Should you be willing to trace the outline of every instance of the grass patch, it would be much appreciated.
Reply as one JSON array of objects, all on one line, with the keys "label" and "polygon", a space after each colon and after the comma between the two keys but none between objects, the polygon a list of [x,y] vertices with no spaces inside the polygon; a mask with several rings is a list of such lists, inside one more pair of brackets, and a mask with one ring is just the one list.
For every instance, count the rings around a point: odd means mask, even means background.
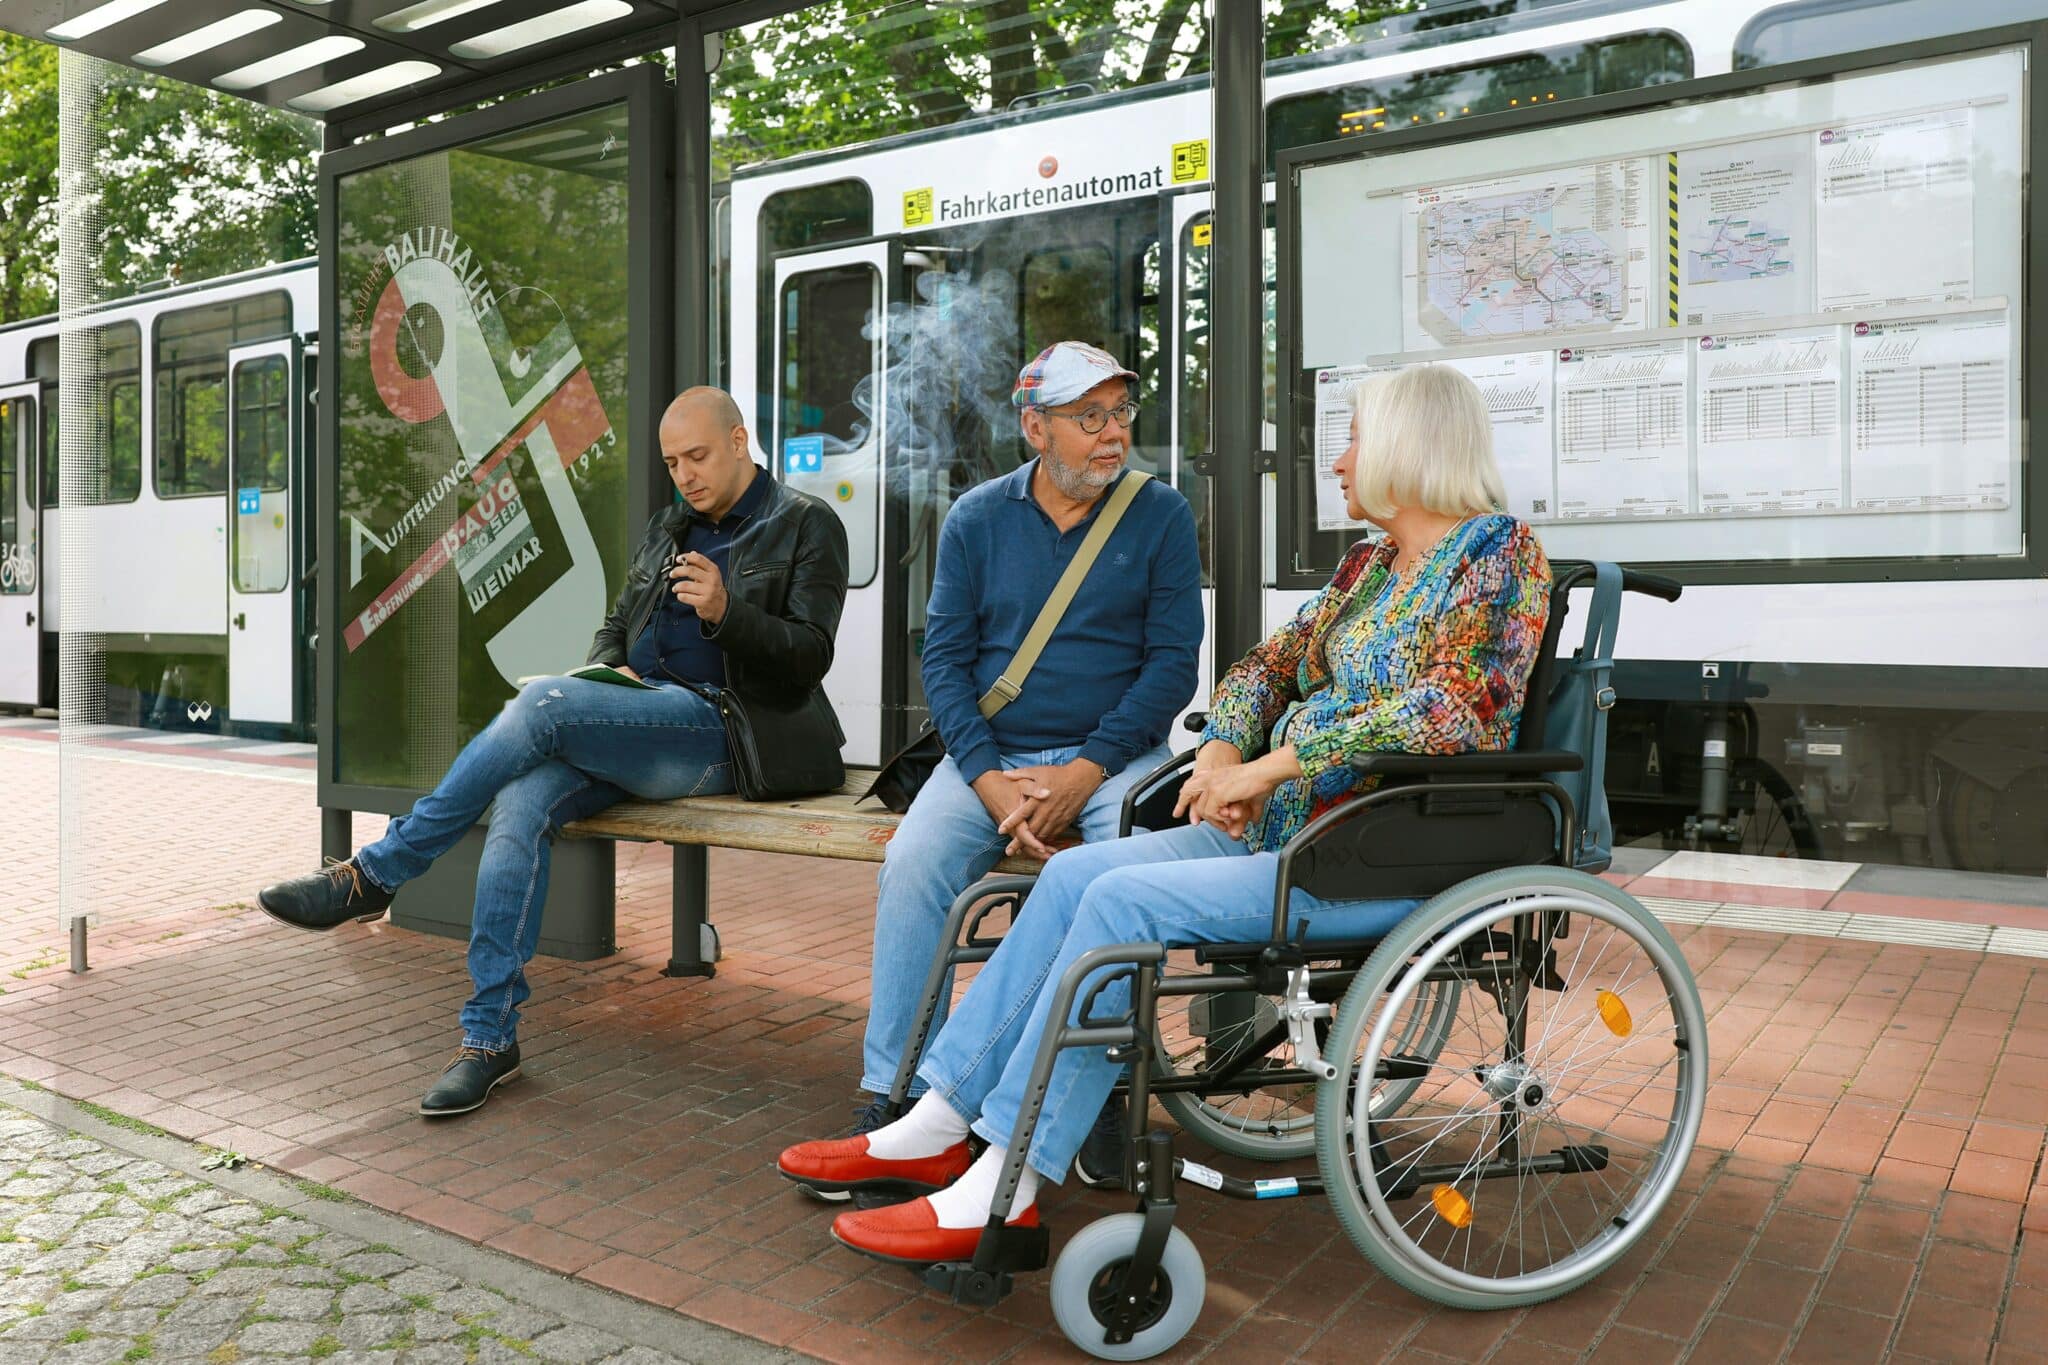
[{"label": "grass patch", "polygon": [[74,1344],[88,1340],[91,1336],[90,1331],[82,1326],[72,1329],[63,1339],[69,1344]]},{"label": "grass patch", "polygon": [[85,1282],[72,1275],[67,1274],[61,1282],[62,1290],[67,1293],[81,1291],[89,1287]]},{"label": "grass patch", "polygon": [[153,1347],[149,1336],[145,1335],[138,1339],[122,1357],[123,1361],[140,1361],[150,1358],[153,1353]]},{"label": "grass patch", "polygon": [[234,1365],[240,1358],[239,1346],[234,1341],[228,1341],[213,1350],[206,1358],[210,1365]]},{"label": "grass patch", "polygon": [[24,1090],[32,1092],[41,1092],[46,1088],[41,1084],[31,1079],[22,1078],[17,1082]]},{"label": "grass patch", "polygon": [[103,1123],[127,1131],[154,1137],[169,1137],[165,1130],[130,1116],[124,1115],[88,1101],[81,1100],[76,1102],[78,1108]]},{"label": "grass patch", "polygon": [[323,1335],[315,1340],[308,1349],[308,1356],[316,1359],[328,1357],[337,1353],[343,1348],[338,1339],[330,1335]]},{"label": "grass patch", "polygon": [[307,1179],[299,1179],[294,1182],[302,1192],[312,1198],[330,1202],[348,1202],[352,1196],[329,1185]]},{"label": "grass patch", "polygon": [[36,954],[29,962],[9,973],[15,978],[24,979],[31,973],[56,965],[58,959],[54,948],[45,947],[37,950]]}]

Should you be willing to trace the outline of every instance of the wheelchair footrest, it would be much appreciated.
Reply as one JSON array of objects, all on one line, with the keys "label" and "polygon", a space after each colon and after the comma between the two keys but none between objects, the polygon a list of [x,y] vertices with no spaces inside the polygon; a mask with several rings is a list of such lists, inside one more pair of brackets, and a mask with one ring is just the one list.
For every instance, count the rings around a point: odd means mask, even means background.
[{"label": "wheelchair footrest", "polygon": [[1043,1226],[1002,1226],[985,1230],[973,1261],[936,1263],[924,1268],[921,1276],[926,1286],[947,1294],[954,1302],[985,1307],[997,1303],[1014,1289],[1014,1273],[1042,1270],[1049,1262],[1049,1231]]}]

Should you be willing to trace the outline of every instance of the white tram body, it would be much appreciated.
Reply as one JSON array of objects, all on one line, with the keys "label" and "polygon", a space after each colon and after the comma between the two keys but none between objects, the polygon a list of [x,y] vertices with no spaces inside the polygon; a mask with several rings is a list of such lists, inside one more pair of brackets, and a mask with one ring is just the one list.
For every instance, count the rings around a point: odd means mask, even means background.
[{"label": "white tram body", "polygon": [[[72,324],[101,343],[97,425],[107,442],[110,485],[99,502],[60,514],[58,320],[44,317],[0,329],[0,446],[10,467],[0,476],[17,512],[8,522],[12,562],[35,564],[33,581],[0,595],[0,706],[55,706],[58,635],[71,628],[101,635],[108,661],[109,721],[213,729],[230,720],[249,732],[301,732],[310,722],[310,537],[307,382],[317,306],[316,269],[308,261],[121,299]],[[65,619],[63,531],[76,535],[89,559],[72,558],[91,590],[80,620]]]},{"label": "white tram body", "polygon": [[[1210,100],[1207,80],[1186,80],[999,113],[942,128],[742,169],[717,202],[719,380],[737,396],[776,476],[825,498],[847,523],[854,581],[828,688],[842,714],[850,763],[871,763],[913,731],[922,714],[916,659],[936,528],[952,498],[1022,453],[1002,396],[1018,365],[1048,341],[1077,333],[1106,343],[1144,376],[1133,460],[1183,489],[1206,530],[1206,266]],[[1771,777],[1770,800],[1803,805],[1795,853],[1821,852],[1813,827],[1864,859],[2039,872],[2038,820],[2048,807],[2048,633],[2019,625],[2048,619],[2048,579],[2006,576],[1883,583],[1833,571],[1787,581],[1695,584],[1678,604],[1633,605],[1625,651],[1669,685],[1662,699],[1620,719],[1610,785],[1638,833],[1678,829],[1689,801],[1686,749],[1698,750],[1700,703],[1749,710],[1741,692],[1725,703],[1699,677],[1776,670],[1771,720],[1746,719],[1739,742]],[[1569,0],[1381,38],[1267,69],[1268,140],[1276,149],[1456,117],[2048,17],[2048,0],[1793,0]],[[292,395],[305,394],[316,272],[303,263],[106,307],[92,325],[137,327],[139,490],[129,502],[85,509],[103,586],[91,623],[138,678],[160,657],[204,674],[221,722],[309,726],[308,607],[299,593],[312,556],[303,405],[285,404],[292,451],[284,488],[258,491],[257,520],[284,509],[297,615],[270,613],[260,645],[243,624],[251,598],[229,576],[237,510],[255,483],[164,495],[165,404],[175,389],[159,338],[178,316],[274,292],[289,311],[268,337],[237,332],[207,353],[217,380],[256,342],[283,348]],[[35,627],[16,626],[20,596],[0,597],[0,704],[51,704],[59,547],[47,511],[34,550],[41,567]],[[0,329],[0,400],[55,398],[51,319]],[[1273,477],[1266,478],[1263,615],[1269,627],[1296,610],[1317,568],[1281,539]],[[1992,774],[1967,754],[1992,733],[2026,778]],[[1880,698],[1834,696],[1838,668],[1884,679]],[[1957,696],[1957,670],[2001,679],[1992,701]],[[187,708],[199,698],[189,676],[176,694]],[[260,715],[237,703],[263,695]]]}]

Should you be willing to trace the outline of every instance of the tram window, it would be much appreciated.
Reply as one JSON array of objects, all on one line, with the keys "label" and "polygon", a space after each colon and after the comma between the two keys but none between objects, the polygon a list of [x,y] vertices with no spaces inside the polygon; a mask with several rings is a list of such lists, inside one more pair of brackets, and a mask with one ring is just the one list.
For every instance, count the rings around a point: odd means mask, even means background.
[{"label": "tram window", "polygon": [[[873,482],[881,467],[880,442],[871,440],[873,387],[879,363],[878,344],[865,335],[868,323],[881,307],[881,274],[872,264],[854,263],[798,273],[784,282],[779,303],[782,368],[779,377],[776,463],[783,463],[782,451],[792,437],[816,435],[826,438],[822,466],[785,475],[809,492]],[[871,525],[849,523],[850,584],[864,587],[878,571],[879,548]]]},{"label": "tram window", "polygon": [[[141,467],[140,326],[132,321],[101,327],[88,334],[99,343],[98,368],[105,398],[104,420],[107,445],[107,483],[103,503],[131,502],[139,495]],[[29,349],[29,373],[47,384],[44,390],[41,505],[47,508],[60,503],[60,339],[51,335],[37,340]]]},{"label": "tram window", "polygon": [[1117,285],[1115,261],[1106,247],[1048,249],[1025,258],[1020,277],[1021,352],[1027,357],[1036,355],[1046,347],[1062,339],[1084,340],[1122,356],[1115,320]]},{"label": "tram window", "polygon": [[[287,490],[289,450],[289,364],[282,355],[270,355],[240,363],[230,382],[234,439],[232,483],[237,492],[234,515],[232,556],[236,590],[246,593],[282,591],[290,575],[286,500],[279,496]],[[251,490],[257,495],[248,504],[242,499]]]},{"label": "tram window", "polygon": [[157,321],[155,333],[155,486],[159,498],[220,494],[227,488],[226,429],[226,352],[231,345],[283,335],[289,331],[290,308],[288,296],[280,291],[166,314]]},{"label": "tram window", "polygon": [[1768,10],[1751,20],[1738,35],[1733,56],[1736,69],[1746,69],[2048,18],[2048,0],[1973,0],[1967,5],[1928,4],[1921,0],[1805,0]]},{"label": "tram window", "polygon": [[18,453],[20,412],[22,404],[14,401],[0,401],[0,567],[10,571],[0,574],[0,592],[15,593],[27,591],[11,568],[17,545],[24,544],[22,509],[21,463]]},{"label": "tram window", "polygon": [[1275,102],[1268,111],[1269,151],[1347,136],[1387,131],[1684,79],[1692,74],[1691,54],[1682,40],[1667,33],[1639,33],[1588,44],[1526,52],[1500,61],[1447,69],[1419,71],[1390,79],[1311,92]]},{"label": "tram window", "polygon": [[849,179],[791,189],[769,196],[762,204],[759,218],[764,260],[773,254],[869,237],[873,234],[873,192],[864,180]]}]

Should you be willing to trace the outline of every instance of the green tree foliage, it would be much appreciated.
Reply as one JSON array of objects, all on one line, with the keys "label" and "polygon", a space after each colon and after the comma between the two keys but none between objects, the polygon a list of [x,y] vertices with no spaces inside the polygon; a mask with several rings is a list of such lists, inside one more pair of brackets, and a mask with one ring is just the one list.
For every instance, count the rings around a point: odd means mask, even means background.
[{"label": "green tree foliage", "polygon": [[1056,91],[1126,89],[1207,70],[1209,41],[1204,5],[1192,0],[916,0],[907,3],[835,0],[727,35],[727,50],[714,80],[719,170],[909,131],[954,123]]},{"label": "green tree foliage", "polygon": [[44,44],[0,34],[0,323],[53,310],[56,299],[58,120],[56,49]]},{"label": "green tree foliage", "polygon": [[[316,242],[316,122],[243,100],[119,67],[103,102],[101,277],[108,296],[122,296],[158,279],[202,279],[313,254]],[[57,276],[58,53],[51,45],[0,33],[0,323],[53,311]]]}]

